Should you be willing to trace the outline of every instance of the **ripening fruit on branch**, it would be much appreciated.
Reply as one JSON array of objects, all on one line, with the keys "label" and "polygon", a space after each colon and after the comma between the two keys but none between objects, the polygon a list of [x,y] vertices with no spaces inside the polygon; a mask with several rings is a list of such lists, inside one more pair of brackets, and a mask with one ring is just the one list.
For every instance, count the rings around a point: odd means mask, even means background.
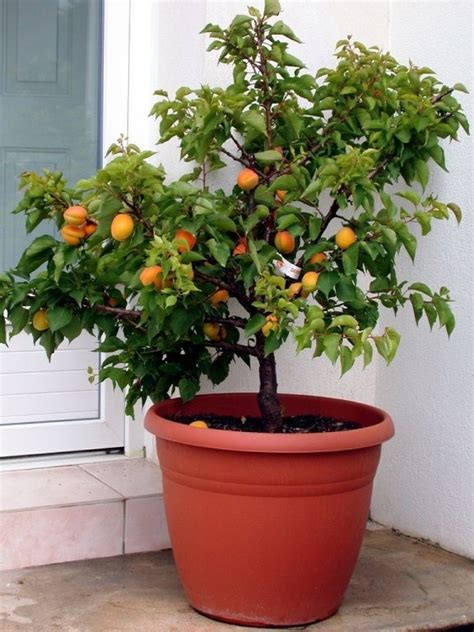
[{"label": "ripening fruit on branch", "polygon": [[81,206],[75,205],[67,208],[63,215],[65,222],[70,225],[79,226],[83,224],[88,218],[88,213],[86,209]]},{"label": "ripening fruit on branch", "polygon": [[86,238],[90,236],[96,232],[97,228],[97,224],[94,222],[87,222],[83,228],[84,234]]},{"label": "ripening fruit on branch", "polygon": [[336,234],[335,241],[338,247],[342,249],[346,249],[350,247],[354,243],[357,241],[357,237],[354,231],[349,227],[342,227]]},{"label": "ripening fruit on branch", "polygon": [[304,274],[301,282],[303,291],[310,293],[316,289],[319,276],[319,273],[311,271]]},{"label": "ripening fruit on branch", "polygon": [[264,337],[268,337],[272,331],[277,331],[279,327],[279,322],[277,317],[273,315],[268,315],[266,318],[267,322],[263,325],[261,331],[264,336]]},{"label": "ripening fruit on branch", "polygon": [[257,187],[259,182],[259,178],[256,172],[248,168],[244,168],[246,169],[241,170],[237,178],[237,184],[239,188],[245,191],[250,191]]},{"label": "ripening fruit on branch", "polygon": [[276,197],[279,202],[283,203],[285,200],[287,192],[286,190],[277,190],[276,193]]},{"label": "ripening fruit on branch", "polygon": [[64,241],[69,245],[74,246],[78,246],[81,242],[85,235],[82,227],[67,224],[59,231]]},{"label": "ripening fruit on branch", "polygon": [[178,247],[178,252],[183,253],[193,249],[196,243],[196,237],[190,232],[183,229],[180,229],[176,232],[175,239],[179,244]]},{"label": "ripening fruit on branch", "polygon": [[275,246],[280,253],[285,254],[289,254],[294,251],[295,247],[295,238],[287,231],[280,231],[275,234],[274,242]]},{"label": "ripening fruit on branch", "polygon": [[203,420],[195,420],[188,425],[190,426],[200,428],[207,428],[209,427],[207,423]]},{"label": "ripening fruit on branch", "polygon": [[288,298],[292,299],[300,295],[302,288],[302,283],[300,282],[295,282],[290,285],[287,290]]},{"label": "ripening fruit on branch", "polygon": [[229,298],[229,293],[227,290],[223,289],[219,289],[211,295],[210,300],[210,301],[213,306],[217,306],[218,304],[227,302]]},{"label": "ripening fruit on branch", "polygon": [[308,260],[308,264],[320,264],[327,260],[327,257],[325,253],[316,253]]},{"label": "ripening fruit on branch", "polygon": [[158,265],[153,266],[145,267],[140,274],[139,277],[140,282],[145,286],[153,284],[157,290],[161,289],[163,285],[162,267]]},{"label": "ripening fruit on branch", "polygon": [[232,253],[234,256],[246,254],[248,251],[248,246],[247,239],[245,238],[241,238],[238,243],[234,248]]},{"label": "ripening fruit on branch", "polygon": [[132,217],[127,213],[120,213],[114,217],[111,226],[111,237],[117,241],[124,241],[130,237],[134,230],[134,221]]},{"label": "ripening fruit on branch", "polygon": [[43,309],[39,309],[34,315],[32,321],[32,327],[38,331],[44,331],[48,329],[49,325],[47,317],[47,310]]},{"label": "ripening fruit on branch", "polygon": [[216,323],[204,323],[203,328],[203,332],[206,337],[210,340],[215,341],[220,341],[226,339],[227,333],[225,327]]}]

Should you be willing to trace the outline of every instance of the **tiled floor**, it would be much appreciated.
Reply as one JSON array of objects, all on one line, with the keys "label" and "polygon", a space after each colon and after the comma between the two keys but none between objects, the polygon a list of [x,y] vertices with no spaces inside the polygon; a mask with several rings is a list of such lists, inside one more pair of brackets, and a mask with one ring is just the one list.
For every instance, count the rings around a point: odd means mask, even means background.
[{"label": "tiled floor", "polygon": [[[243,632],[251,629],[212,621],[194,612],[188,604],[181,588],[170,550],[157,553],[131,555],[62,564],[18,571],[7,571],[0,574],[0,629],[4,632],[225,632]],[[411,632],[451,630],[470,632],[474,624],[472,564],[467,560],[386,530],[375,530],[366,532],[363,549],[353,578],[339,612],[328,620],[303,628],[310,632]]]},{"label": "tiled floor", "polygon": [[7,472],[0,472],[0,570],[117,555],[126,552],[154,551],[170,547],[164,512],[160,469],[153,463],[144,459],[131,459],[114,462]]}]

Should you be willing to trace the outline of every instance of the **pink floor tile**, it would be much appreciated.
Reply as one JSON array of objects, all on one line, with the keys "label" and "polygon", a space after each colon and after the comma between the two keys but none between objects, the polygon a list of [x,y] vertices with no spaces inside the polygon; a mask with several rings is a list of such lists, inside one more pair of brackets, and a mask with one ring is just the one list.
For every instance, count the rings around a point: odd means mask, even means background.
[{"label": "pink floor tile", "polygon": [[146,551],[155,551],[164,549],[170,547],[170,543],[165,514],[162,495],[153,497],[131,499],[126,501],[125,534],[125,553],[134,553]]}]

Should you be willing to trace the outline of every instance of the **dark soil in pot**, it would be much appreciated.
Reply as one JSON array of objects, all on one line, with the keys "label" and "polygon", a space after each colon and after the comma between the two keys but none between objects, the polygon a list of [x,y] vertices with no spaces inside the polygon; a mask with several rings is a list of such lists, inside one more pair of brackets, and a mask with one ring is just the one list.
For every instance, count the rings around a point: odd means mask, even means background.
[{"label": "dark soil in pot", "polygon": [[[299,415],[283,417],[283,426],[279,432],[288,434],[293,433],[321,433],[334,432],[357,429],[363,427],[359,423],[351,421],[346,421],[330,417],[318,415]],[[263,434],[264,430],[261,418],[250,416],[236,417],[208,414],[210,413],[197,413],[191,416],[177,415],[173,417],[174,421],[184,424],[189,424],[195,421],[205,421],[208,427],[212,429],[240,431],[243,432],[259,432]]]}]

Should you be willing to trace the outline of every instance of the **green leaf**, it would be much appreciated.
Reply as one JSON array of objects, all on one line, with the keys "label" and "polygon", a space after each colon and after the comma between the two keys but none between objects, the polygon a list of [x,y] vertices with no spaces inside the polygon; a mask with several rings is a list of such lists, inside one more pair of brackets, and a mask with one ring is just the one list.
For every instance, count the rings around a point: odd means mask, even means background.
[{"label": "green leaf", "polygon": [[425,190],[429,180],[429,168],[426,162],[422,159],[418,159],[415,163],[415,167],[418,180],[422,186],[423,190]]},{"label": "green leaf", "polygon": [[281,10],[281,6],[279,0],[265,0],[264,9],[264,15],[269,17],[272,16],[277,16],[280,14]]},{"label": "green leaf", "polygon": [[425,284],[420,282],[417,282],[410,285],[408,289],[417,291],[418,292],[422,292],[432,298],[433,294],[430,288]]},{"label": "green leaf", "polygon": [[334,365],[339,355],[339,346],[341,339],[341,335],[337,333],[333,333],[325,336],[324,339],[324,350],[327,356]]},{"label": "green leaf", "polygon": [[265,150],[267,151],[258,152],[254,154],[255,159],[259,162],[267,164],[278,162],[283,159],[282,155],[278,152],[274,150]]},{"label": "green leaf", "polygon": [[320,182],[318,181],[312,181],[306,188],[303,192],[301,197],[310,199],[313,194],[318,192],[320,188]]},{"label": "green leaf", "polygon": [[322,292],[327,297],[331,291],[339,280],[339,274],[334,271],[324,271],[319,275],[317,287],[317,290]]},{"label": "green leaf", "polygon": [[363,351],[364,355],[363,358],[364,364],[364,368],[372,361],[373,353],[373,348],[370,342],[371,341],[366,340],[363,344]]},{"label": "green leaf", "polygon": [[224,268],[230,256],[230,251],[229,247],[226,243],[222,242],[217,243],[215,239],[211,239],[206,242],[208,247],[211,254],[218,263]]},{"label": "green leaf", "polygon": [[179,380],[178,386],[180,393],[181,398],[183,402],[186,402],[192,400],[198,391],[200,387],[199,380],[193,377],[193,378],[186,377]]},{"label": "green leaf", "polygon": [[4,317],[1,313],[0,316],[0,344],[6,344],[6,322]]},{"label": "green leaf", "polygon": [[290,54],[285,51],[283,55],[283,63],[287,66],[301,68],[305,68],[305,64],[298,58]]},{"label": "green leaf", "polygon": [[70,310],[63,307],[55,307],[48,309],[47,316],[50,330],[54,332],[60,329],[71,322],[73,315]]},{"label": "green leaf", "polygon": [[172,313],[169,317],[169,321],[171,329],[177,338],[181,338],[184,334],[188,332],[197,316],[195,311],[191,310],[181,307],[177,307]]},{"label": "green leaf", "polygon": [[258,254],[254,240],[249,238],[248,243],[250,255],[258,273],[259,275],[261,272],[261,266]]},{"label": "green leaf", "polygon": [[214,385],[217,385],[221,383],[228,377],[229,373],[230,363],[232,358],[232,354],[228,353],[222,353],[216,357],[210,366],[207,374],[209,378]]},{"label": "green leaf", "polygon": [[[253,128],[258,132],[266,136],[267,135],[265,119],[264,115],[257,110],[253,109],[252,110],[248,110],[242,114],[242,121],[249,127]],[[280,154],[279,156],[280,160],[281,158]],[[266,153],[265,151],[261,153]]]},{"label": "green leaf", "polygon": [[12,327],[11,335],[13,336],[17,334],[22,331],[28,322],[29,316],[29,311],[19,305],[13,309],[9,313],[9,319],[11,323]]},{"label": "green leaf", "polygon": [[453,203],[448,203],[447,206],[453,213],[456,219],[458,224],[461,222],[462,217],[462,213],[460,208],[457,204]]},{"label": "green leaf", "polygon": [[345,274],[349,276],[356,273],[357,269],[359,254],[359,245],[360,244],[356,243],[351,245],[348,249],[343,252],[342,259],[343,266]]},{"label": "green leaf", "polygon": [[355,358],[350,348],[343,345],[340,350],[341,375],[344,375],[347,371],[351,369],[354,364]]},{"label": "green leaf", "polygon": [[271,331],[269,335],[266,337],[264,345],[264,355],[267,356],[274,352],[274,351],[280,347],[283,341],[277,336],[276,332]]},{"label": "green leaf", "polygon": [[412,293],[409,298],[412,305],[415,318],[417,325],[420,320],[423,314],[424,300],[421,294],[417,293]]},{"label": "green leaf", "polygon": [[286,25],[283,21],[279,20],[271,27],[270,31],[270,35],[282,35],[296,42],[301,43],[301,41],[294,33],[290,27]]},{"label": "green leaf", "polygon": [[409,143],[411,136],[411,134],[409,130],[405,128],[401,129],[395,133],[395,135],[403,144]]},{"label": "green leaf", "polygon": [[294,176],[290,175],[282,175],[275,179],[272,183],[269,189],[274,192],[274,191],[281,190],[290,191],[298,189],[298,183]]},{"label": "green leaf", "polygon": [[457,83],[453,86],[453,90],[460,91],[465,93],[469,93],[469,92],[465,85],[461,83]]},{"label": "green leaf", "polygon": [[[82,325],[81,320],[78,316],[73,316],[70,323],[64,326],[61,330],[63,334],[68,340],[70,342],[79,336],[82,331]],[[49,313],[48,316],[49,319]]]},{"label": "green leaf", "polygon": [[250,337],[257,333],[263,326],[266,322],[266,317],[262,314],[256,314],[250,318],[246,326],[244,331],[246,336]]},{"label": "green leaf", "polygon": [[347,315],[341,315],[333,318],[328,328],[341,327],[345,327],[358,328],[358,322],[353,316]]}]

